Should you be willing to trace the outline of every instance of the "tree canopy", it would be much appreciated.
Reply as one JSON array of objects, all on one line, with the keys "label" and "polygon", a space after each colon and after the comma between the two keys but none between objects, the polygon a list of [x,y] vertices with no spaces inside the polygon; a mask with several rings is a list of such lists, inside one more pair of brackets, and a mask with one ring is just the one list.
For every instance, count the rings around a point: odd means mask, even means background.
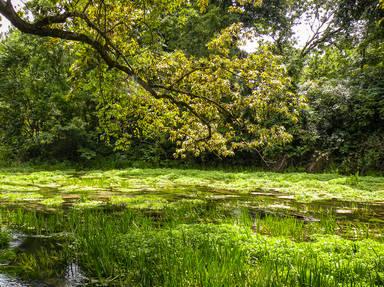
[{"label": "tree canopy", "polygon": [[[22,33],[47,38],[43,40],[26,39],[13,30],[3,41],[1,77],[3,110],[18,111],[11,102],[10,90],[18,94],[18,108],[26,97],[44,113],[36,117],[40,125],[56,117],[47,114],[49,100],[69,117],[59,125],[64,126],[80,118],[89,127],[84,130],[86,134],[93,133],[85,142],[103,141],[118,150],[125,151],[148,143],[164,154],[179,157],[191,156],[197,158],[213,155],[217,158],[232,156],[249,157],[257,156],[264,164],[282,167],[288,164],[287,160],[319,163],[324,157],[352,161],[356,167],[369,165],[377,167],[382,158],[381,129],[382,82],[381,78],[383,43],[383,12],[378,1],[348,0],[327,1],[311,0],[235,1],[215,0],[207,1],[157,0],[153,1],[67,0],[50,1],[30,0],[18,11],[11,1],[0,0],[0,12]],[[52,47],[45,50],[31,49],[33,55],[25,56],[26,65],[11,59],[20,57],[20,51],[31,48],[31,44]],[[12,124],[9,117],[2,136],[9,141],[15,133],[10,132]],[[297,39],[299,25],[307,27],[309,34]],[[241,47],[254,41],[255,52],[246,52]],[[368,147],[364,141],[364,128],[372,131]],[[367,159],[359,155],[364,148],[375,150]],[[17,77],[26,84],[16,87],[15,75],[22,70],[26,71]],[[44,74],[38,87],[32,86],[40,72]],[[58,134],[45,124],[43,129],[58,138]],[[77,114],[72,104],[81,106],[82,116]],[[75,148],[92,152],[95,148],[82,148],[82,143]],[[60,66],[59,78],[54,78],[55,72]],[[62,63],[58,66],[50,66],[50,62]],[[29,115],[24,108],[18,114]],[[20,120],[19,127],[24,126],[26,121]],[[39,70],[25,70],[29,66]],[[34,117],[27,116],[29,122]]]},{"label": "tree canopy", "polygon": [[208,7],[205,1],[190,2],[185,1],[32,1],[27,3],[27,7],[33,14],[30,21],[14,10],[11,1],[0,1],[0,12],[8,18],[14,26],[23,32],[40,36],[46,36],[79,42],[92,47],[104,61],[108,68],[120,70],[138,91],[157,100],[155,106],[170,119],[166,125],[173,140],[178,143],[179,152],[190,151],[197,155],[202,151],[209,150],[224,156],[231,154],[238,148],[259,148],[271,143],[280,143],[289,141],[291,137],[285,130],[284,121],[297,121],[297,112],[301,103],[300,97],[290,91],[290,84],[284,67],[277,56],[273,55],[266,46],[257,53],[244,57],[236,51],[242,27],[241,23],[234,23],[220,30],[207,44],[209,55],[197,57],[179,49],[169,50],[160,31],[171,27],[162,27],[164,20],[177,14],[177,20],[182,22],[183,14],[191,13],[191,7],[195,13],[204,13]]}]

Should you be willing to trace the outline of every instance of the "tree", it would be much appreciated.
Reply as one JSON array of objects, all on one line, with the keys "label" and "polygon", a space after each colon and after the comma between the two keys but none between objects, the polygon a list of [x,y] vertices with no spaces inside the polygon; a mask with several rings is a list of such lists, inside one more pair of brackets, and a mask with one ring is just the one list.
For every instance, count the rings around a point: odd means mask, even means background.
[{"label": "tree", "polygon": [[310,108],[305,116],[308,130],[315,136],[308,149],[313,153],[323,156],[327,156],[328,162],[332,162],[345,171],[352,172],[364,172],[369,169],[382,170],[384,159],[384,85],[384,80],[382,72],[384,63],[384,48],[383,43],[384,35],[380,20],[382,16],[383,11],[378,10],[368,15],[358,33],[339,41],[335,46],[330,46],[316,53],[312,53],[308,63],[304,70],[302,81],[302,90],[306,93]]},{"label": "tree", "polygon": [[71,65],[76,58],[65,46],[62,41],[55,39],[49,39],[37,38],[14,31],[4,40],[0,44],[0,146],[5,147],[9,152],[7,156],[22,160],[38,158],[43,160],[50,159],[63,159],[78,160],[80,156],[90,157],[97,149],[97,135],[96,131],[97,121],[95,109],[96,101],[91,94],[73,92],[70,85],[69,72]]},{"label": "tree", "polygon": [[0,0],[0,12],[18,29],[24,33],[73,41],[92,47],[104,61],[108,68],[119,71],[119,78],[127,77],[134,89],[146,97],[150,96],[162,110],[165,117],[172,120],[167,123],[172,140],[177,142],[179,154],[190,152],[197,155],[206,150],[215,152],[218,156],[229,156],[239,149],[260,149],[269,145],[288,142],[291,138],[285,127],[286,123],[296,122],[301,103],[300,97],[290,91],[290,81],[280,60],[267,48],[260,48],[258,53],[245,57],[236,51],[242,28],[241,23],[234,23],[221,30],[208,44],[209,53],[205,56],[196,57],[179,50],[170,51],[164,48],[164,39],[156,32],[164,19],[192,7],[204,13],[207,7],[207,1],[194,2],[175,0],[159,1],[108,1],[104,0],[92,1],[27,1],[27,10],[34,15],[30,19],[21,12],[17,13],[12,5],[12,1]]}]

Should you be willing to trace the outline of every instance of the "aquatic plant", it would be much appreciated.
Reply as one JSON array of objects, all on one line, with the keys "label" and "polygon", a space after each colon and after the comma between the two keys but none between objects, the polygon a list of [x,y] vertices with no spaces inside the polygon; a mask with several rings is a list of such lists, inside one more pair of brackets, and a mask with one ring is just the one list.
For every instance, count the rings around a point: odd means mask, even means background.
[{"label": "aquatic plant", "polygon": [[[384,278],[384,228],[381,205],[375,201],[383,195],[383,178],[359,177],[357,181],[339,175],[325,174],[311,175],[302,173],[284,174],[242,171],[238,172],[161,169],[127,169],[104,171],[20,171],[0,170],[0,181],[6,182],[3,187],[14,185],[16,189],[0,191],[0,197],[4,203],[0,211],[0,221],[5,233],[0,233],[0,242],[4,238],[3,248],[0,252],[0,272],[28,279],[48,281],[55,277],[64,277],[67,266],[75,263],[87,277],[89,284],[112,286],[382,286]],[[20,246],[8,248],[9,234],[7,230],[22,234]],[[29,238],[37,238],[38,248],[25,245]],[[328,200],[332,197],[350,201]],[[28,191],[31,185],[34,191]]]}]

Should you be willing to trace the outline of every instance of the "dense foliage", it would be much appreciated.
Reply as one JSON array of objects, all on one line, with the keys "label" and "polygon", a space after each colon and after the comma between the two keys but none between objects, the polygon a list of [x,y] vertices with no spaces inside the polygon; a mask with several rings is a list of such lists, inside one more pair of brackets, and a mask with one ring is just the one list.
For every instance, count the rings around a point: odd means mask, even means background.
[{"label": "dense foliage", "polygon": [[75,94],[71,91],[69,69],[75,57],[64,46],[60,41],[55,40],[47,41],[38,38],[25,36],[18,33],[12,33],[1,46],[0,65],[1,80],[0,89],[0,139],[5,154],[11,157],[26,160],[33,158],[52,158],[77,160],[81,155],[85,156],[85,149],[95,147],[98,139],[97,134],[96,101],[90,93]]},{"label": "dense foliage", "polygon": [[[0,155],[6,159],[64,159],[82,161],[106,155],[120,154],[128,158],[155,162],[178,158],[193,161],[235,163],[268,167],[280,170],[290,166],[300,166],[312,171],[333,167],[345,172],[384,170],[384,88],[383,84],[384,46],[383,11],[377,1],[319,1],[315,0],[295,1],[284,0],[268,1],[29,1],[25,8],[34,20],[29,19],[22,13],[14,14],[6,1],[0,1],[0,12],[24,33],[51,38],[32,37],[13,30],[2,39],[0,50]],[[257,51],[247,52],[240,48],[252,39]],[[302,34],[298,44],[297,34],[303,24],[310,30],[308,37]]]}]

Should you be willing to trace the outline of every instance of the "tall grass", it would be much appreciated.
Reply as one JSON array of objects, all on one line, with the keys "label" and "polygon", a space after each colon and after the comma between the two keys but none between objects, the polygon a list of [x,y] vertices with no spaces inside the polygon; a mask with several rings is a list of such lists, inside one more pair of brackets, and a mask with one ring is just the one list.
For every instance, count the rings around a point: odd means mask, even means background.
[{"label": "tall grass", "polygon": [[23,270],[18,273],[30,278],[45,277],[60,273],[58,267],[76,261],[92,282],[109,286],[382,286],[384,278],[384,244],[372,239],[350,240],[334,235],[338,228],[334,218],[330,217],[323,218],[320,222],[308,223],[292,218],[281,218],[272,216],[255,217],[245,209],[232,213],[223,206],[210,203],[184,203],[179,206],[165,209],[161,211],[131,210],[123,208],[89,209],[80,210],[72,209],[62,213],[4,209],[0,209],[1,221],[10,228],[16,228],[27,233],[60,236],[59,247],[42,248],[34,253],[20,253],[13,263]]}]

